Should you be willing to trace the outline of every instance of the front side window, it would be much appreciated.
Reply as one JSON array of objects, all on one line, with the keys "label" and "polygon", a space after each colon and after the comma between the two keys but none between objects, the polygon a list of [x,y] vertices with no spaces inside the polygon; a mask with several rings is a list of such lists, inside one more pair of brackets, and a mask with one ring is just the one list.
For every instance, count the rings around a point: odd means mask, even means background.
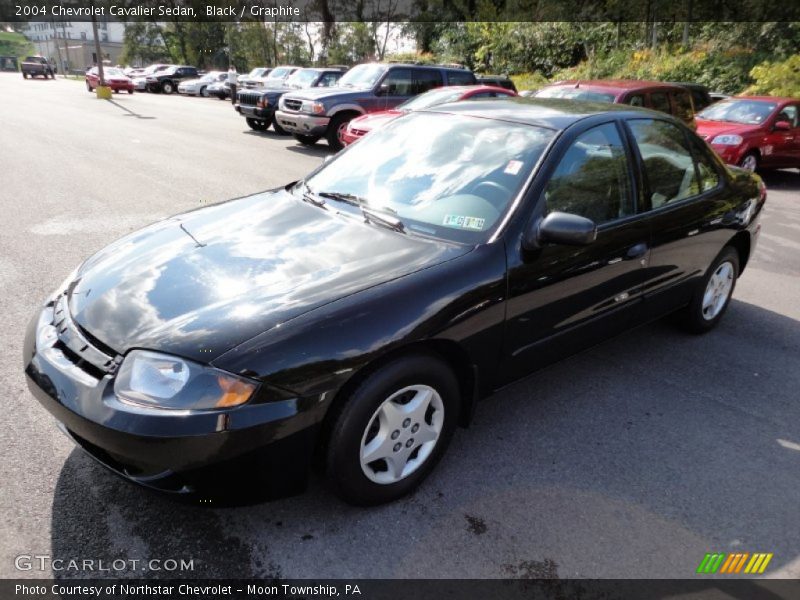
[{"label": "front side window", "polygon": [[681,91],[673,93],[673,98],[676,110],[675,116],[684,121],[690,121],[693,119],[694,113],[691,97],[688,91]]},{"label": "front side window", "polygon": [[[365,136],[298,186],[295,193],[309,193],[344,211],[348,204],[335,198],[344,195],[366,207],[401,219],[408,231],[466,243],[477,243],[486,239],[510,208],[554,134],[553,130],[529,125],[447,113],[412,112]],[[354,205],[350,210],[359,211]]]},{"label": "front side window", "polygon": [[785,121],[789,122],[792,127],[798,127],[798,114],[797,107],[793,105],[788,105],[783,108],[778,116],[777,115],[776,121]]},{"label": "front side window", "polygon": [[626,101],[626,103],[632,106],[639,107],[644,107],[645,105],[644,97],[640,94],[634,94],[629,97]]},{"label": "front side window", "polygon": [[410,69],[395,69],[390,71],[381,84],[381,88],[384,94],[390,96],[409,96],[414,95],[414,82],[412,73]]},{"label": "front side window", "polygon": [[694,163],[683,132],[676,124],[654,119],[633,119],[628,122],[643,162],[644,170],[648,185],[650,205],[653,209],[694,196],[699,193],[700,188],[695,171]]},{"label": "front side window", "polygon": [[545,188],[544,195],[546,213],[557,211],[583,216],[599,224],[615,220],[633,214],[634,210],[630,185],[629,164],[617,127],[611,122],[589,130],[578,137],[564,154]]}]

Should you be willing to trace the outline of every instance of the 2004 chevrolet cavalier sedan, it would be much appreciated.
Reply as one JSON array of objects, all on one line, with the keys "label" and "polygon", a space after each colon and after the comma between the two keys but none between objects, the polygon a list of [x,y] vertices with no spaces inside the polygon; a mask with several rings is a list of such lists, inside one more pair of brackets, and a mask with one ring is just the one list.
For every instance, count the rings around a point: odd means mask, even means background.
[{"label": "2004 chevrolet cavalier sedan", "polygon": [[402,118],[351,146],[302,180],[279,189],[206,207],[162,221],[121,239],[88,259],[59,287],[30,323],[23,352],[29,388],[75,441],[99,461],[130,480],[162,490],[187,493],[259,487],[301,489],[311,465],[320,465],[334,489],[350,503],[371,504],[393,500],[417,487],[442,456],[457,425],[469,423],[476,401],[511,381],[626,329],[677,310],[688,329],[703,333],[718,324],[757,241],[766,189],[756,175],[723,164],[702,140],[670,116],[641,109],[556,100],[506,99],[455,103]]}]

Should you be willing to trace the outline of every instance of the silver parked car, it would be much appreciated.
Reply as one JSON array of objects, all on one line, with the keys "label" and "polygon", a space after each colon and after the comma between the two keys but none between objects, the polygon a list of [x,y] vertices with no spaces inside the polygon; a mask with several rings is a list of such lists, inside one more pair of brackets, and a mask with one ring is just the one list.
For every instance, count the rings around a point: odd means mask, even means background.
[{"label": "silver parked car", "polygon": [[179,93],[193,96],[198,95],[204,97],[209,97],[208,87],[213,84],[227,79],[227,72],[219,71],[212,71],[205,74],[200,78],[183,81],[179,83],[178,88]]}]

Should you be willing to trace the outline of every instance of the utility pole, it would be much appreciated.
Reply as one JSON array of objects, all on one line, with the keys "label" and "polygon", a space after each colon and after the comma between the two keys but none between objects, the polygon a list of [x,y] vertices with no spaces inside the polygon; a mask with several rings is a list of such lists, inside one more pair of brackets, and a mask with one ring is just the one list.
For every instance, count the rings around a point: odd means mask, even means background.
[{"label": "utility pole", "polygon": [[[95,50],[97,61],[98,74],[100,87],[104,87],[106,85],[104,75],[103,62],[96,16],[92,11],[92,27],[95,46]],[[94,5],[92,2],[91,4],[92,8]]]},{"label": "utility pole", "polygon": [[62,58],[61,49],[58,43],[57,38],[57,30],[54,19],[51,19],[51,23],[53,31],[53,38],[54,44],[56,48],[59,62],[59,71],[62,71],[62,76],[63,74],[64,66],[64,62]]}]

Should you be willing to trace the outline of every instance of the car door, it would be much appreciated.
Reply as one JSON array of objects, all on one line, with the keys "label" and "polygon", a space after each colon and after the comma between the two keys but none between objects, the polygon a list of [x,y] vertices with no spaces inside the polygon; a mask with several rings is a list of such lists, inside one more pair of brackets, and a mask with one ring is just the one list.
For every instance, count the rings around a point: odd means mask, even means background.
[{"label": "car door", "polygon": [[[794,104],[787,104],[779,109],[776,115],[768,125],[770,132],[767,136],[771,149],[771,161],[762,164],[771,164],[777,167],[788,167],[800,165],[800,128],[798,128],[798,106]],[[790,130],[775,129],[775,124],[780,121],[789,122]]]},{"label": "car door", "polygon": [[730,235],[726,230],[726,214],[730,209],[724,197],[723,179],[718,163],[710,154],[708,146],[685,128],[673,122],[652,118],[633,118],[626,121],[636,159],[639,163],[643,188],[641,208],[651,231],[651,254],[644,273],[644,316],[650,318],[658,316],[689,302],[697,283]]},{"label": "car door", "polygon": [[385,110],[393,108],[413,96],[414,84],[414,80],[412,69],[404,68],[396,68],[389,71],[384,77],[377,88],[378,100],[378,106],[377,110]]},{"label": "car door", "polygon": [[544,177],[531,217],[535,219],[554,211],[576,214],[592,219],[598,226],[597,239],[586,247],[546,244],[534,252],[508,245],[509,282],[503,375],[509,382],[535,369],[600,341],[626,327],[634,321],[641,299],[641,274],[648,255],[649,229],[635,214],[636,178],[632,172],[629,153],[618,123],[610,121],[592,126],[559,144],[563,150],[540,177]]}]

